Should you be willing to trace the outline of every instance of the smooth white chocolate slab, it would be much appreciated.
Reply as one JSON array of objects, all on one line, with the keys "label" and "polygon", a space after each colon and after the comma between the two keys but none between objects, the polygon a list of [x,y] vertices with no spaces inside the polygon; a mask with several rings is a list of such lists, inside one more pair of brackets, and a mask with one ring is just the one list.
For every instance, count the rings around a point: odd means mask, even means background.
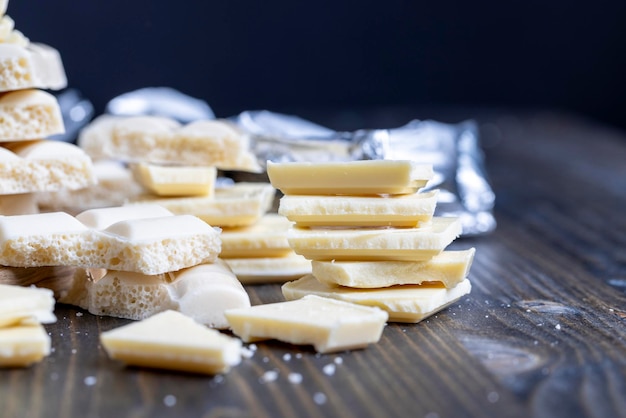
[{"label": "smooth white chocolate slab", "polygon": [[227,228],[223,229],[221,234],[222,246],[221,258],[280,257],[293,252],[287,240],[287,232],[292,224],[288,219],[278,214],[268,213],[263,216],[255,223],[251,225],[237,228]]},{"label": "smooth white chocolate slab", "polygon": [[96,229],[104,229],[118,222],[135,219],[140,219],[155,218],[174,215],[170,211],[158,205],[152,204],[142,204],[144,205],[122,206],[90,209],[82,212],[76,215],[76,219],[88,227]]},{"label": "smooth white chocolate slab", "polygon": [[228,325],[223,313],[226,309],[249,307],[250,303],[249,297],[235,275],[222,260],[217,260],[213,263],[202,264],[173,272],[155,275],[146,275],[122,271],[82,269],[76,271],[70,290],[60,298],[60,302],[78,306],[94,314],[140,320],[166,310],[176,310],[192,318],[197,322],[218,329],[227,328]]},{"label": "smooth white chocolate slab", "polygon": [[419,262],[407,261],[312,261],[312,273],[318,281],[331,285],[338,285],[359,288],[378,288],[410,284],[416,285],[426,282],[441,282],[447,288],[453,288],[467,277],[475,254],[475,248],[461,251],[444,251],[429,260]]},{"label": "smooth white chocolate slab", "polygon": [[187,215],[142,219],[134,219],[117,222],[103,230],[90,229],[74,217],[64,212],[54,212],[31,215],[0,216],[0,264],[13,267],[68,266],[103,268],[114,270],[137,272],[150,275],[163,273],[203,263],[215,261],[221,249],[219,231],[194,216]]},{"label": "smooth white chocolate slab", "polygon": [[0,198],[0,215],[8,215],[31,214],[39,213],[39,209],[36,197],[36,195],[32,193],[23,193],[25,194],[3,195]]},{"label": "smooth white chocolate slab", "polygon": [[180,312],[168,310],[157,314],[147,319],[104,332],[100,335],[100,340],[107,354],[112,358],[123,362],[128,365],[206,374],[214,374],[226,372],[241,361],[241,341],[200,324]]},{"label": "smooth white chocolate slab", "polygon": [[73,144],[50,140],[37,140],[33,141],[27,141],[4,143],[0,145],[0,195],[63,190],[74,190],[84,188],[94,184],[96,180],[91,159],[79,148]]},{"label": "smooth white chocolate slab", "polygon": [[97,118],[81,132],[77,142],[93,158],[115,158],[127,161],[158,163],[169,163],[196,166],[213,166],[225,170],[260,171],[256,158],[251,152],[248,136],[237,130],[227,122],[219,120],[204,120],[192,122],[183,126],[172,120],[162,117],[150,116],[126,117],[106,115]]},{"label": "smooth white chocolate slab", "polygon": [[417,164],[408,160],[364,160],[360,161],[336,162],[297,162],[281,163],[267,162],[267,174],[272,185],[287,195],[357,195],[406,194],[413,193],[424,187],[434,174],[431,165]]},{"label": "smooth white chocolate slab", "polygon": [[416,323],[440,311],[458,300],[471,291],[471,283],[467,278],[452,288],[446,288],[442,283],[432,282],[416,285],[408,285],[396,286],[378,289],[359,289],[340,286],[330,286],[319,281],[312,275],[306,275],[300,279],[286,283],[282,287],[282,293],[287,300],[296,300],[311,295],[335,299],[366,306],[376,306],[386,311],[389,316],[389,322],[401,322]]},{"label": "smooth white chocolate slab", "polygon": [[46,356],[50,354],[51,343],[49,335],[42,325],[38,323],[27,323],[4,328],[0,328],[0,367],[25,367],[40,361]]},{"label": "smooth white chocolate slab", "polygon": [[434,217],[429,225],[417,228],[342,228],[338,227],[328,228],[307,228],[293,227],[288,232],[288,242],[295,252],[304,256],[309,259],[326,261],[335,260],[358,261],[422,261],[430,259],[445,249],[461,232],[461,223],[457,218],[447,217]]},{"label": "smooth white chocolate slab", "polygon": [[210,166],[187,166],[161,165],[142,163],[138,163],[131,166],[135,180],[145,188],[158,196],[202,196],[209,197],[213,196],[217,174],[217,168]]},{"label": "smooth white chocolate slab", "polygon": [[151,203],[161,205],[175,214],[190,214],[196,216],[211,225],[219,227],[236,227],[252,225],[261,219],[271,208],[276,191],[269,183],[253,183],[239,182],[232,186],[216,188],[214,197],[173,197],[167,198],[142,195],[129,204],[142,203]]},{"label": "smooth white chocolate slab", "polygon": [[57,50],[45,44],[31,42],[24,46],[23,39],[14,31],[12,37],[13,43],[0,43],[0,91],[11,91],[35,88],[53,90],[60,90],[67,87],[67,79],[61,56]]},{"label": "smooth white chocolate slab", "polygon": [[0,128],[0,141],[16,141],[41,139],[56,134],[64,133],[65,129],[59,105],[55,97],[44,91],[32,89],[0,93]]},{"label": "smooth white chocolate slab", "polygon": [[278,213],[301,226],[370,226],[414,227],[432,220],[437,200],[438,190],[429,192],[372,197],[366,196],[335,196],[313,195],[285,195],[280,200]]},{"label": "smooth white chocolate slab", "polygon": [[304,345],[313,345],[316,351],[324,353],[362,348],[379,341],[388,316],[386,312],[380,309],[353,304],[332,299],[311,295],[297,300],[253,306],[249,308],[228,310],[224,313],[234,333],[246,342],[264,339],[275,339],[293,344]]},{"label": "smooth white chocolate slab", "polygon": [[48,289],[35,287],[34,286],[28,287],[0,284],[0,328],[16,325],[24,321],[29,320],[41,323],[52,323],[56,321],[54,313],[55,299],[52,291]]},{"label": "smooth white chocolate slab", "polygon": [[229,266],[242,284],[247,285],[273,283],[282,283],[302,277],[303,275],[310,274],[312,270],[311,265],[311,261],[298,254],[293,253],[280,257],[262,257],[240,258],[232,258],[224,260]]}]

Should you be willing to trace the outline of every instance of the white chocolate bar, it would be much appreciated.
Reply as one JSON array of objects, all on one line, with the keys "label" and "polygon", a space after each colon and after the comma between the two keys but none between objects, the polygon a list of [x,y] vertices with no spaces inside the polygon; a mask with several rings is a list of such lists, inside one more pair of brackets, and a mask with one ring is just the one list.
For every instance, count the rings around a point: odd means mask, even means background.
[{"label": "white chocolate bar", "polygon": [[228,326],[223,313],[226,309],[247,307],[251,305],[248,295],[234,274],[223,261],[217,259],[215,263],[199,265],[173,272],[156,275],[147,275],[121,271],[89,270],[77,270],[71,288],[60,298],[60,302],[78,306],[95,315],[103,315],[138,320],[144,319],[166,310],[176,310],[207,326],[222,329]]},{"label": "white chocolate bar", "polygon": [[25,194],[3,195],[0,198],[0,215],[34,214],[39,212],[36,195],[32,193],[23,193]]},{"label": "white chocolate bar", "polygon": [[326,261],[335,260],[358,261],[420,261],[427,260],[438,254],[456,238],[461,234],[461,223],[457,218],[447,217],[434,217],[430,225],[417,228],[317,228],[313,229],[294,227],[288,231],[288,242],[295,252],[304,256],[309,259]]},{"label": "white chocolate bar", "polygon": [[216,188],[214,197],[194,197],[162,198],[151,196],[140,196],[131,203],[153,203],[163,206],[175,214],[190,214],[196,216],[211,225],[221,227],[236,227],[252,225],[268,212],[272,205],[276,190],[268,183],[251,183],[239,182],[230,187]]},{"label": "white chocolate bar", "polygon": [[312,273],[318,281],[331,285],[338,285],[357,288],[378,288],[410,284],[416,285],[425,282],[441,282],[447,288],[453,288],[467,277],[475,254],[474,248],[462,251],[444,251],[429,260],[420,262],[404,261],[312,261]]},{"label": "white chocolate bar", "polygon": [[372,343],[376,343],[380,338],[388,316],[385,311],[378,309],[311,295],[294,301],[282,302],[253,306],[249,308],[228,310],[225,314],[234,333],[246,342],[262,339],[275,339],[293,344],[306,345],[313,345],[317,352],[324,353],[363,348]]},{"label": "white chocolate bar", "polygon": [[379,289],[358,289],[339,286],[331,286],[321,283],[312,275],[307,275],[300,279],[286,283],[282,287],[282,293],[287,300],[296,300],[311,295],[335,299],[367,306],[375,306],[385,310],[389,315],[389,322],[401,322],[416,323],[440,311],[458,300],[471,291],[471,285],[469,280],[465,279],[453,288],[447,288],[441,283],[431,282],[420,285],[410,285],[396,286]]},{"label": "white chocolate bar", "polygon": [[0,43],[0,92],[35,88],[57,90],[67,87],[67,79],[61,57],[57,50],[47,45],[39,43],[29,43],[26,47],[12,43]]},{"label": "white chocolate bar", "polygon": [[24,36],[22,32],[14,28],[15,25],[13,20],[10,16],[6,15],[2,16],[0,13],[0,44],[11,44],[16,45],[20,47],[27,47],[30,43],[29,39]]},{"label": "white chocolate bar", "polygon": [[265,214],[259,221],[251,225],[243,227],[223,229],[221,235],[222,247],[221,258],[270,257],[281,257],[293,252],[287,240],[287,231],[291,227],[292,223],[284,217],[277,214]]},{"label": "white chocolate bar", "polygon": [[318,195],[366,195],[395,194],[410,194],[425,186],[434,174],[431,166],[418,164],[407,160],[366,160],[362,161],[334,162],[322,162],[318,163],[304,162],[276,163],[267,161],[267,174],[272,185],[287,195],[291,194]]},{"label": "white chocolate bar", "polygon": [[211,197],[214,193],[215,183],[217,175],[217,168],[208,166],[170,166],[142,163],[131,165],[134,177],[138,183],[158,196],[200,196]]},{"label": "white chocolate bar", "polygon": [[241,341],[199,324],[192,319],[176,311],[165,311],[144,320],[104,332],[100,335],[100,340],[105,350],[111,358],[122,361],[128,365],[206,374],[214,374],[226,372],[241,361]]},{"label": "white chocolate bar", "polygon": [[126,161],[160,163],[169,163],[185,165],[213,166],[225,170],[260,171],[255,157],[250,151],[249,138],[224,121],[218,120],[208,120],[196,121],[182,127],[176,122],[166,118],[153,116],[125,117],[105,115],[97,118],[79,134],[78,144],[93,158],[118,158]]},{"label": "white chocolate bar", "polygon": [[28,320],[43,323],[53,323],[57,320],[54,314],[55,299],[51,290],[32,286],[26,287],[0,284],[0,328],[12,326]]},{"label": "white chocolate bar", "polygon": [[25,367],[40,361],[46,356],[50,354],[51,343],[49,335],[42,325],[37,323],[28,323],[0,329],[0,367]]},{"label": "white chocolate bar", "polygon": [[378,226],[413,227],[431,220],[434,212],[437,200],[437,191],[417,193],[381,197],[349,196],[297,195],[286,195],[281,198],[278,213],[301,226]]},{"label": "white chocolate bar", "polygon": [[0,195],[63,190],[74,190],[87,187],[95,183],[96,179],[91,160],[81,149],[72,144],[58,141],[46,140],[36,140],[5,143],[0,146]]},{"label": "white chocolate bar", "polygon": [[44,91],[32,89],[7,92],[8,93],[0,93],[0,128],[0,141],[14,141],[42,139],[52,135],[66,132],[58,103],[55,97]]},{"label": "white chocolate bar", "polygon": [[155,218],[174,215],[171,212],[161,206],[153,204],[142,204],[144,205],[122,206],[90,209],[77,214],[75,218],[88,227],[96,229],[104,229],[118,222],[128,220],[139,219]]},{"label": "white chocolate bar", "polygon": [[242,284],[246,285],[272,283],[282,283],[302,277],[304,275],[311,273],[311,261],[298,254],[293,253],[280,257],[268,257],[232,258],[224,260],[229,266]]},{"label": "white chocolate bar", "polygon": [[31,215],[0,216],[0,265],[16,267],[29,267],[61,265],[137,272],[150,275],[163,273],[203,263],[215,261],[221,249],[219,231],[194,216],[186,215],[120,221],[103,230],[91,229],[69,214],[61,212],[55,212]]},{"label": "white chocolate bar", "polygon": [[0,0],[0,17],[4,16],[4,15],[6,12],[8,4],[8,0]]}]

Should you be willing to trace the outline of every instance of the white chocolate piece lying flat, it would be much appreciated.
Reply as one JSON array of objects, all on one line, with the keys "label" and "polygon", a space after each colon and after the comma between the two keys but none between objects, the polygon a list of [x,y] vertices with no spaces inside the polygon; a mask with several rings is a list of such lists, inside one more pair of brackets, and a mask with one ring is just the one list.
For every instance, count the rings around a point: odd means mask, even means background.
[{"label": "white chocolate piece lying flat", "polygon": [[34,287],[25,287],[0,284],[0,328],[14,325],[27,320],[33,320],[40,323],[54,323],[56,318],[53,312],[54,310],[55,301],[52,290]]},{"label": "white chocolate piece lying flat", "polygon": [[202,196],[209,197],[214,194],[215,183],[217,175],[217,168],[208,166],[170,166],[142,163],[132,165],[133,175],[137,182],[147,189],[159,196]]},{"label": "white chocolate piece lying flat", "polygon": [[307,275],[298,280],[286,283],[282,287],[282,293],[287,300],[296,300],[311,295],[336,299],[361,305],[378,307],[386,311],[389,316],[389,322],[401,322],[416,323],[444,309],[471,291],[471,284],[469,280],[465,279],[453,288],[447,288],[441,283],[431,282],[420,285],[406,285],[377,289],[358,289],[339,286],[331,286],[321,283],[312,275]]},{"label": "white chocolate piece lying flat", "polygon": [[293,195],[286,195],[281,198],[278,213],[301,226],[378,226],[413,227],[431,220],[433,216],[437,200],[437,191],[380,197],[354,196]]},{"label": "white chocolate piece lying flat", "polygon": [[317,352],[324,353],[362,348],[379,341],[388,316],[383,310],[311,295],[298,300],[259,305],[244,309],[227,310],[225,314],[234,333],[246,342],[262,339],[275,339],[293,344],[304,345],[313,345]]},{"label": "white chocolate piece lying flat", "polygon": [[88,227],[96,229],[104,229],[118,222],[128,220],[154,218],[168,216],[174,216],[171,212],[161,206],[152,204],[143,204],[145,205],[122,206],[102,208],[90,209],[77,214],[75,218]]},{"label": "white chocolate piece lying flat", "polygon": [[35,88],[58,90],[67,87],[67,79],[59,51],[47,45],[38,43],[31,43],[27,46],[11,43],[0,43],[0,92],[12,91]]},{"label": "white chocolate piece lying flat", "polygon": [[15,141],[39,139],[65,132],[62,115],[56,98],[50,94],[40,90],[30,89],[7,92],[0,94],[0,129],[0,141]]},{"label": "white chocolate piece lying flat", "polygon": [[40,361],[46,356],[50,354],[50,348],[51,344],[49,335],[41,324],[34,323],[22,324],[10,327],[0,329],[0,367],[25,367]]},{"label": "white chocolate piece lying flat", "polygon": [[36,195],[32,193],[23,193],[25,194],[2,195],[0,198],[0,215],[34,214],[39,212]]},{"label": "white chocolate piece lying flat", "polygon": [[246,285],[272,283],[283,283],[287,281],[294,280],[312,272],[311,261],[298,254],[293,253],[280,257],[272,257],[232,258],[224,260],[229,266],[242,284]]},{"label": "white chocolate piece lying flat", "polygon": [[122,361],[128,365],[206,374],[214,374],[226,372],[241,361],[241,341],[199,324],[192,319],[176,311],[165,311],[147,319],[111,330],[103,332],[100,337],[102,345],[111,358]]},{"label": "white chocolate piece lying flat", "polygon": [[291,194],[318,195],[361,195],[384,194],[406,194],[413,193],[425,186],[434,174],[431,165],[422,165],[406,160],[367,160],[363,161],[333,162],[312,163],[308,162],[275,163],[267,161],[267,174],[272,185],[287,195]]},{"label": "white chocolate piece lying flat", "polygon": [[117,158],[127,161],[161,163],[171,163],[185,165],[214,166],[221,169],[228,170],[259,171],[259,167],[254,156],[250,151],[249,138],[224,121],[218,120],[208,120],[196,121],[181,127],[177,122],[162,117],[150,116],[124,117],[107,115],[96,119],[80,133],[78,142],[92,158]]},{"label": "white chocolate piece lying flat", "polygon": [[276,190],[268,183],[251,183],[239,182],[232,186],[216,188],[214,197],[194,197],[162,198],[151,196],[141,196],[133,201],[133,203],[153,203],[163,206],[175,214],[189,214],[194,215],[211,225],[221,227],[236,227],[252,225],[258,221],[268,212],[272,205]]},{"label": "white chocolate piece lying flat", "polygon": [[266,214],[255,223],[249,226],[234,228],[223,229],[221,234],[222,246],[221,258],[270,257],[281,257],[293,252],[287,240],[287,232],[292,224],[287,218],[276,214]]},{"label": "white chocolate piece lying flat", "polygon": [[72,190],[87,187],[94,184],[96,180],[91,159],[79,148],[72,144],[58,141],[46,140],[37,140],[33,141],[27,141],[4,143],[0,147],[0,194],[15,194],[66,189]]},{"label": "white chocolate piece lying flat", "polygon": [[119,206],[145,193],[145,189],[135,181],[131,171],[120,162],[108,160],[93,161],[93,170],[96,183],[80,189],[72,190],[65,189],[54,192],[42,192],[37,194],[37,202],[42,211],[65,211],[73,213],[77,213],[88,209],[106,207]]},{"label": "white chocolate piece lying flat", "polygon": [[288,242],[295,252],[304,256],[309,259],[326,261],[335,260],[358,261],[422,261],[427,260],[438,254],[456,238],[461,234],[461,223],[457,218],[447,217],[434,217],[431,223],[427,226],[416,228],[320,228],[311,229],[295,227],[288,231]]},{"label": "white chocolate piece lying flat", "polygon": [[69,266],[102,268],[151,274],[158,274],[216,260],[221,248],[218,231],[194,216],[186,215],[120,221],[103,230],[90,229],[68,213],[54,212],[32,215],[0,216],[0,265],[16,267],[30,267],[64,265]]},{"label": "white chocolate piece lying flat", "polygon": [[410,284],[416,285],[425,282],[441,282],[447,288],[453,288],[467,277],[475,254],[475,248],[462,251],[444,251],[429,260],[420,262],[404,261],[312,261],[312,273],[318,281],[331,285],[338,285],[357,288],[378,288]]}]

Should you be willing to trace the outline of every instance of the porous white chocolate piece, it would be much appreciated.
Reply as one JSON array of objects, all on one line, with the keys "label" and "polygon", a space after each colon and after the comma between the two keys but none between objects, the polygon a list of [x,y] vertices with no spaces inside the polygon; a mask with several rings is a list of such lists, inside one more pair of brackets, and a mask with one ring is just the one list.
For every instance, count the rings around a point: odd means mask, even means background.
[{"label": "porous white chocolate piece", "polygon": [[378,226],[411,227],[430,221],[433,216],[437,200],[438,191],[397,195],[369,197],[365,196],[334,196],[312,195],[286,195],[281,198],[278,213],[301,226]]},{"label": "porous white chocolate piece", "polygon": [[78,143],[93,158],[115,158],[127,161],[158,163],[169,163],[185,165],[213,166],[226,170],[259,171],[259,166],[249,148],[249,137],[237,130],[227,122],[219,120],[200,120],[181,126],[176,121],[161,117],[149,116],[124,117],[106,115],[97,118],[80,133]]},{"label": "porous white chocolate piece", "polygon": [[66,211],[72,213],[77,213],[88,209],[106,207],[119,206],[145,193],[145,189],[135,181],[130,169],[120,162],[109,160],[99,160],[93,162],[93,171],[96,182],[84,188],[73,190],[64,189],[53,192],[42,192],[37,194],[38,205],[42,211]]},{"label": "porous white chocolate piece", "polygon": [[269,257],[281,257],[293,252],[287,240],[287,232],[292,224],[288,219],[283,216],[276,214],[270,213],[264,215],[259,221],[251,225],[243,227],[223,229],[221,234],[222,246],[221,258]]},{"label": "porous white chocolate piece", "polygon": [[60,54],[56,49],[42,43],[29,43],[26,47],[13,43],[0,43],[0,92],[36,88],[58,90],[67,87],[67,79]]},{"label": "porous white chocolate piece", "polygon": [[331,285],[338,285],[359,288],[380,288],[398,285],[415,284],[420,284],[424,282],[441,282],[447,289],[455,286],[467,277],[475,254],[474,248],[461,251],[444,251],[429,260],[419,262],[407,261],[312,261],[312,274],[321,282]]},{"label": "porous white chocolate piece", "polygon": [[204,326],[177,311],[168,310],[153,316],[147,319],[104,332],[100,335],[100,340],[107,353],[111,358],[122,361],[128,365],[206,374],[214,374],[226,372],[241,361],[241,341]]},{"label": "porous white chocolate piece", "polygon": [[261,257],[239,258],[232,258],[224,260],[229,266],[242,284],[246,285],[270,283],[283,283],[287,281],[294,280],[312,272],[311,261],[298,254],[292,252],[284,256],[278,257]]},{"label": "porous white chocolate piece", "polygon": [[471,291],[471,284],[467,278],[452,288],[447,288],[440,282],[431,282],[418,285],[405,285],[376,289],[359,289],[340,286],[331,286],[320,282],[312,275],[306,275],[300,279],[286,283],[282,287],[282,293],[287,300],[296,300],[311,295],[335,299],[367,306],[376,306],[386,311],[389,315],[389,322],[401,322],[416,323],[440,311],[458,300]]},{"label": "porous white chocolate piece", "polygon": [[28,89],[4,93],[0,93],[0,141],[15,141],[41,139],[56,134],[65,133],[61,112],[56,98],[50,94],[40,90]]},{"label": "porous white chocolate piece", "polygon": [[0,195],[9,194],[16,194],[45,191],[53,191],[65,189],[73,190],[83,188],[93,184],[96,180],[91,159],[79,148],[73,144],[57,141],[45,140],[3,143],[0,147]]},{"label": "porous white chocolate piece", "polygon": [[0,328],[14,325],[27,320],[43,323],[52,323],[56,321],[54,312],[55,299],[51,290],[32,286],[28,287],[0,284]]},{"label": "porous white chocolate piece", "polygon": [[449,217],[434,217],[429,225],[416,228],[343,228],[339,227],[325,228],[307,228],[293,227],[288,232],[288,242],[295,252],[302,255],[311,260],[382,261],[420,261],[427,260],[438,254],[461,233],[461,223],[457,218]]},{"label": "porous white chocolate piece", "polygon": [[386,312],[377,308],[367,307],[331,299],[311,295],[298,300],[253,306],[249,308],[228,310],[225,314],[233,332],[245,342],[267,339],[275,339],[297,345],[313,345],[317,352],[324,353],[362,348],[379,341],[388,316]]},{"label": "porous white chocolate piece", "polygon": [[40,361],[46,356],[50,354],[50,348],[51,344],[49,335],[41,324],[37,323],[26,323],[0,329],[0,367],[25,367]]},{"label": "porous white chocolate piece", "polygon": [[32,193],[26,193],[22,194],[4,195],[0,196],[0,215],[8,215],[31,214],[38,213],[39,211],[36,195]]},{"label": "porous white chocolate piece", "polygon": [[420,165],[408,160],[362,160],[343,162],[299,162],[279,163],[267,162],[267,174],[272,185],[287,195],[291,194],[318,195],[357,195],[404,194],[413,193],[424,187],[434,174],[431,165]]},{"label": "porous white chocolate piece", "polygon": [[231,186],[216,188],[214,197],[174,197],[166,198],[143,195],[134,200],[131,204],[138,203],[153,203],[163,206],[175,214],[189,214],[194,215],[211,225],[221,227],[236,227],[252,225],[268,212],[272,205],[276,190],[268,183],[254,183],[238,182]]},{"label": "porous white chocolate piece", "polygon": [[90,209],[77,214],[75,218],[88,227],[96,229],[104,229],[118,222],[127,220],[138,219],[144,219],[161,217],[174,215],[171,212],[161,206],[153,204],[142,204],[144,205],[123,206],[100,208]]},{"label": "porous white chocolate piece", "polygon": [[214,191],[217,174],[217,168],[208,166],[187,166],[161,165],[142,163],[131,165],[134,177],[138,183],[158,196],[200,196],[211,197]]},{"label": "porous white chocolate piece", "polygon": [[151,274],[159,274],[215,260],[221,249],[219,231],[194,216],[186,215],[120,221],[103,230],[89,228],[67,213],[54,212],[32,215],[0,216],[0,265],[19,267],[29,267],[63,265],[69,266],[102,268]]}]

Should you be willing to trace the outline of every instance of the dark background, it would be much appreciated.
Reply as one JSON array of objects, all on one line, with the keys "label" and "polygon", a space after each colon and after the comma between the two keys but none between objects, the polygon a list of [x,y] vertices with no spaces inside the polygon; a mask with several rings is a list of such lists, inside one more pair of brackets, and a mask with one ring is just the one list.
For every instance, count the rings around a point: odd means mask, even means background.
[{"label": "dark background", "polygon": [[306,115],[308,110],[365,109],[380,107],[416,108],[415,118],[424,118],[429,108],[466,107],[551,108],[573,112],[626,129],[626,0],[599,0],[592,2],[530,0],[522,1],[332,1],[325,0],[301,2],[291,1],[186,0],[172,1],[128,0],[10,0],[8,12],[16,22],[16,27],[32,40],[48,43],[61,51],[71,86],[80,90],[93,101],[99,114],[108,100],[118,94],[144,86],[169,86],[209,102],[218,116],[224,117],[249,109],[265,109]]}]

